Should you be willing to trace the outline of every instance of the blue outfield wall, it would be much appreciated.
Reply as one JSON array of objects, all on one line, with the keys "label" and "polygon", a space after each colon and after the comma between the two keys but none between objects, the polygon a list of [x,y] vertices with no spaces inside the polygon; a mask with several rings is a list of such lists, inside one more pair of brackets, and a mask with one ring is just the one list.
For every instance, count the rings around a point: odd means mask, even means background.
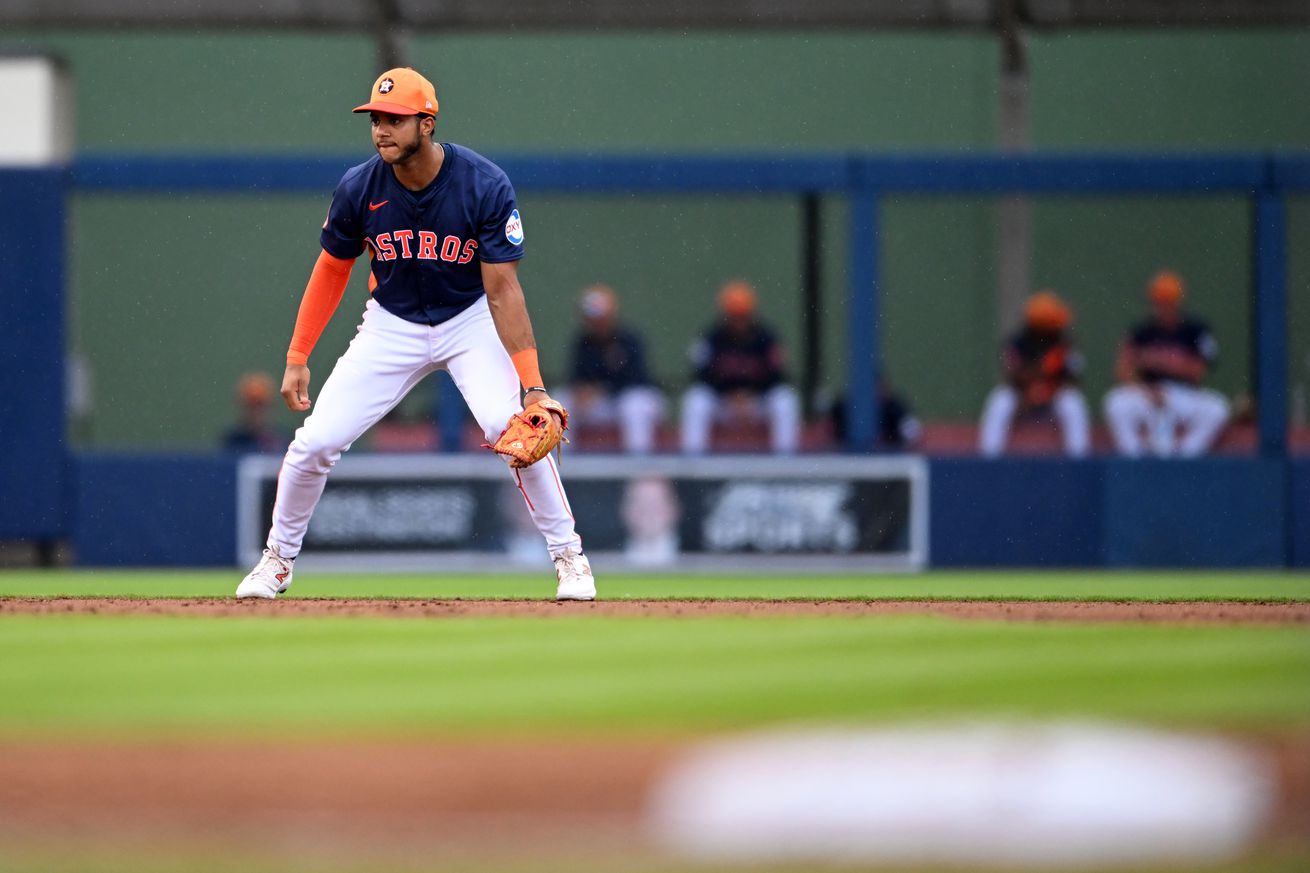
[{"label": "blue outfield wall", "polygon": [[1287,547],[1289,556],[1289,564],[1294,567],[1310,568],[1310,458],[1297,458],[1288,462],[1290,472],[1288,486],[1289,515]]},{"label": "blue outfield wall", "polygon": [[69,483],[65,417],[64,320],[64,199],[69,174],[57,169],[0,169],[0,316],[0,539],[54,540],[68,532],[67,508]]},{"label": "blue outfield wall", "polygon": [[1240,458],[1216,458],[1193,462],[1112,460],[1103,463],[1102,511],[1104,516],[1105,564],[1112,567],[1275,567],[1287,564],[1288,522],[1286,462]]},{"label": "blue outfield wall", "polygon": [[930,523],[931,565],[957,567],[990,566],[1094,566],[1102,562],[1101,462],[1055,459],[953,459],[932,461],[930,469]]},{"label": "blue outfield wall", "polygon": [[[931,565],[937,567],[1310,567],[1310,459],[1213,458],[1195,461],[1016,459],[940,459],[931,461]],[[86,566],[233,566],[236,546],[236,459],[228,456],[84,455],[74,459],[75,499],[72,527],[77,563]]]},{"label": "blue outfield wall", "polygon": [[229,456],[82,455],[74,460],[75,491],[73,521],[73,540],[77,564],[87,566],[233,566],[236,552],[236,459]]},{"label": "blue outfield wall", "polygon": [[1310,463],[1248,458],[1209,458],[1192,461],[1102,459],[1071,461],[1057,459],[939,460],[932,462],[931,509],[932,566],[947,567],[1275,567],[1310,563]]}]

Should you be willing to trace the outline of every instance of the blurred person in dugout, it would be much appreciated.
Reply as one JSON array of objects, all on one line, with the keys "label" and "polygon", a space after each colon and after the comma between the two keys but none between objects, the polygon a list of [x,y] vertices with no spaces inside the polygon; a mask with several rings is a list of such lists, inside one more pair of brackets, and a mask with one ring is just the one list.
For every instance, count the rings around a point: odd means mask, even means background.
[{"label": "blurred person in dugout", "polygon": [[1223,395],[1201,386],[1217,358],[1218,344],[1206,323],[1188,316],[1182,309],[1184,286],[1179,275],[1165,270],[1152,278],[1147,288],[1152,317],[1133,328],[1120,345],[1115,372],[1119,385],[1106,394],[1103,410],[1118,449],[1124,456],[1195,457],[1206,453],[1227,421],[1230,407]]},{"label": "blurred person in dugout", "polygon": [[664,410],[664,397],[649,379],[643,342],[639,335],[618,322],[618,300],[613,290],[601,284],[584,289],[579,300],[580,327],[575,341],[570,385],[556,395],[568,410],[574,427],[584,427],[590,423],[619,425],[624,451],[645,455],[654,449],[656,429]]},{"label": "blurred person in dugout", "polygon": [[[888,380],[881,374],[877,377],[874,401],[878,416],[878,426],[873,449],[877,451],[903,452],[917,449],[922,437],[922,423],[914,413],[907,399],[889,384]],[[845,445],[849,432],[849,407],[847,398],[842,398],[833,406],[832,415],[834,438],[841,444]]]},{"label": "blurred person in dugout", "polygon": [[1023,326],[1005,344],[1002,356],[1004,382],[993,389],[984,404],[979,433],[979,450],[985,457],[997,457],[1004,452],[1013,420],[1019,413],[1052,412],[1059,423],[1066,454],[1072,457],[1085,457],[1090,450],[1090,417],[1087,402],[1077,383],[1084,366],[1082,356],[1073,346],[1069,333],[1073,318],[1069,306],[1050,290],[1043,290],[1030,297],[1025,305]]},{"label": "blurred person in dugout", "polygon": [[682,402],[681,442],[684,453],[703,454],[707,449],[714,422],[767,420],[772,451],[787,454],[797,451],[800,432],[800,404],[797,392],[784,382],[784,349],[771,330],[757,319],[757,294],[749,283],[734,279],[723,286],[718,297],[719,319],[692,347],[690,355],[695,368],[693,385],[685,392]]},{"label": "blurred person in dugout", "polygon": [[278,396],[278,391],[271,376],[262,372],[248,372],[240,377],[236,390],[238,421],[223,437],[223,447],[228,451],[239,453],[280,453],[285,451],[290,441],[290,435],[271,425],[270,418],[273,399]]}]

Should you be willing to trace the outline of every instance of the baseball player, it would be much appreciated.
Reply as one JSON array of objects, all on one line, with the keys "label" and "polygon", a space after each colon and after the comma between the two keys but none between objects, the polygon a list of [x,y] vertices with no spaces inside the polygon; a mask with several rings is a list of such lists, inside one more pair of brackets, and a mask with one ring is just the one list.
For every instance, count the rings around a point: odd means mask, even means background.
[{"label": "baseball player", "polygon": [[656,430],[664,409],[664,397],[648,376],[643,339],[620,321],[618,300],[613,290],[606,285],[594,285],[583,290],[579,302],[581,325],[574,344],[572,381],[559,398],[569,407],[571,417],[579,423],[618,424],[624,450],[636,454],[648,454],[654,450]]},{"label": "baseball player", "polygon": [[1185,289],[1180,276],[1168,271],[1157,274],[1147,286],[1153,317],[1134,328],[1121,344],[1115,371],[1120,384],[1107,393],[1104,403],[1105,415],[1120,453],[1136,458],[1148,452],[1161,457],[1196,457],[1207,451],[1228,419],[1230,405],[1222,395],[1201,385],[1217,358],[1218,344],[1206,323],[1189,317],[1180,308]]},{"label": "baseball player", "polygon": [[[502,169],[468,148],[432,140],[438,104],[433,85],[412,68],[384,72],[373,85],[370,101],[352,111],[369,114],[376,156],[346,172],[337,187],[320,236],[321,250],[305,290],[289,349],[281,392],[290,410],[311,409],[309,355],[343,295],[355,259],[368,252],[370,293],[357,334],[322,387],[312,413],[297,431],[280,470],[272,524],[263,558],[237,587],[237,598],[273,598],[291,585],[293,566],[330,470],[343,452],[431,372],[447,369],[491,444],[513,416],[522,420],[521,404],[554,408],[565,426],[567,413],[548,396],[541,377],[534,337],[516,269],[524,253],[524,228],[512,186]],[[593,600],[596,588],[553,457],[526,466],[511,461],[512,475],[555,564],[559,600]]]},{"label": "baseball player", "polygon": [[696,455],[707,452],[715,420],[764,418],[768,421],[772,451],[781,454],[795,454],[800,440],[801,414],[799,395],[785,380],[783,347],[772,331],[759,320],[757,295],[753,287],[743,280],[730,280],[720,290],[718,300],[720,319],[690,348],[690,357],[695,368],[694,381],[682,399],[681,443],[683,452]]},{"label": "baseball player", "polygon": [[1002,356],[1005,382],[992,390],[985,403],[979,431],[979,450],[984,457],[999,457],[1004,451],[1014,416],[1020,411],[1051,410],[1060,423],[1066,455],[1084,458],[1090,451],[1090,416],[1086,399],[1077,384],[1083,369],[1083,358],[1074,346],[1068,332],[1072,322],[1072,311],[1053,291],[1045,290],[1032,295],[1025,304],[1023,327],[1007,341]]}]

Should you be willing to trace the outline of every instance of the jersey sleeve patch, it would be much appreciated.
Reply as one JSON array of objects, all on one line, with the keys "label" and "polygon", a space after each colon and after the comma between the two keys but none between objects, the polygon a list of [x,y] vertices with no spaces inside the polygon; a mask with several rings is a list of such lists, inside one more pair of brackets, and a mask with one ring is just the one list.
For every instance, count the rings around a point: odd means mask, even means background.
[{"label": "jersey sleeve patch", "polygon": [[516,246],[522,244],[524,240],[524,234],[522,222],[519,210],[515,209],[510,213],[505,225],[505,237],[511,244]]}]

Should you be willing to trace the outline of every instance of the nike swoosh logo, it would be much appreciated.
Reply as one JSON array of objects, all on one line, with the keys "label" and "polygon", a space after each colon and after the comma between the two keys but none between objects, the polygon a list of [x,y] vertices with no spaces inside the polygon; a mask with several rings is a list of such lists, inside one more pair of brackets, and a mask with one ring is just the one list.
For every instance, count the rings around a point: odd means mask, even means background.
[{"label": "nike swoosh logo", "polygon": [[387,200],[375,204],[371,202],[367,205],[370,211],[375,211],[390,202]]}]

